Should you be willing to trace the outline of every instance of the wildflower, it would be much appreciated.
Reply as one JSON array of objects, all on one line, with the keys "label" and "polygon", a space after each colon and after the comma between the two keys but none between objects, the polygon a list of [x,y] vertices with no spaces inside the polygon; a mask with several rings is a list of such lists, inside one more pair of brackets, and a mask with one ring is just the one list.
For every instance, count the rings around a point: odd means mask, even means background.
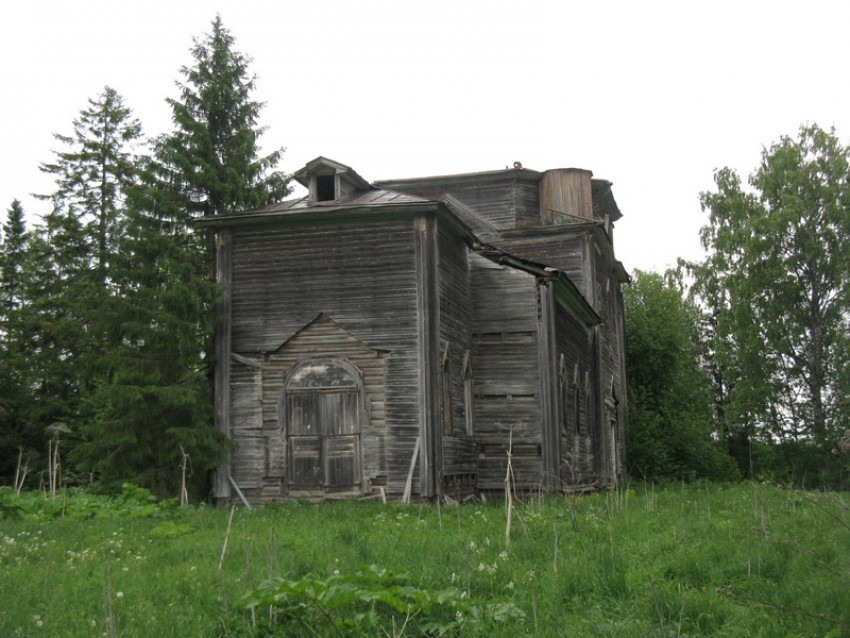
[{"label": "wildflower", "polygon": [[479,563],[478,570],[479,572],[483,572],[486,568],[486,567],[483,563]]},{"label": "wildflower", "polygon": [[513,581],[511,581],[504,587],[510,591],[513,591],[515,586],[514,585]]},{"label": "wildflower", "polygon": [[504,561],[507,561],[509,557],[509,556],[507,551],[503,551],[499,554],[499,558]]},{"label": "wildflower", "polygon": [[475,542],[474,541],[470,541],[469,546],[470,551],[475,552],[477,548],[477,546]]},{"label": "wildflower", "polygon": [[124,594],[122,591],[118,591],[116,594],[116,598],[123,598]]}]

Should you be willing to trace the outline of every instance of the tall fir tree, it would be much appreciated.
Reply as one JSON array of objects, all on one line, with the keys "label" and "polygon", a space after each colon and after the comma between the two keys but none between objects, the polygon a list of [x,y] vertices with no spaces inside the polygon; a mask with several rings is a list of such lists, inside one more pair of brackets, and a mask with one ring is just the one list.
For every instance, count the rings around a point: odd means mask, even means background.
[{"label": "tall fir tree", "polygon": [[90,99],[88,104],[73,121],[73,134],[69,136],[55,134],[55,139],[61,142],[67,150],[55,152],[55,161],[41,165],[41,170],[54,176],[56,181],[56,190],[50,195],[42,197],[54,201],[54,213],[75,217],[79,220],[83,239],[87,243],[94,274],[103,285],[107,280],[110,263],[117,249],[117,240],[122,230],[123,194],[136,178],[134,147],[142,137],[141,125],[123,99],[113,88],[106,86],[96,99]]},{"label": "tall fir tree", "polygon": [[2,227],[2,237],[0,257],[0,299],[0,316],[6,322],[9,317],[21,304],[23,269],[24,259],[29,235],[26,229],[26,218],[24,210],[20,201],[15,198],[7,212],[7,218]]},{"label": "tall fir tree", "polygon": [[133,146],[141,135],[141,128],[120,96],[107,86],[96,99],[91,99],[74,120],[72,135],[54,135],[63,148],[54,152],[54,161],[40,165],[41,170],[55,178],[55,191],[37,197],[50,202],[52,208],[32,237],[21,281],[23,302],[18,315],[26,340],[26,356],[20,370],[36,399],[23,406],[22,415],[31,428],[43,431],[59,422],[76,431],[87,418],[83,411],[83,401],[95,386],[101,357],[108,349],[103,313],[110,295],[109,276],[123,224],[123,191],[135,181]]},{"label": "tall fir tree", "polygon": [[177,83],[180,93],[179,99],[169,99],[175,128],[172,134],[159,140],[157,156],[168,171],[168,183],[183,200],[186,211],[192,214],[215,215],[260,207],[284,198],[290,191],[289,178],[273,170],[282,157],[282,148],[260,157],[258,142],[265,129],[257,124],[263,105],[250,97],[255,88],[255,77],[247,70],[251,59],[234,49],[235,39],[224,26],[219,15],[211,23],[211,32],[195,42],[191,50],[195,64],[181,69],[182,80]]},{"label": "tall fir tree", "polygon": [[263,105],[251,99],[255,79],[248,74],[248,58],[233,49],[234,39],[216,16],[210,33],[191,48],[195,65],[181,69],[180,98],[168,101],[173,111],[174,132],[154,140],[152,157],[143,163],[140,186],[131,190],[128,200],[128,228],[121,246],[120,266],[113,273],[118,291],[110,316],[115,338],[120,338],[120,346],[106,357],[110,374],[93,396],[97,417],[93,424],[96,434],[78,449],[78,458],[108,480],[134,480],[165,494],[178,490],[178,468],[183,454],[189,455],[194,473],[192,483],[196,493],[203,493],[207,471],[222,461],[225,442],[213,426],[210,380],[213,313],[217,289],[209,274],[213,271],[213,241],[192,225],[193,218],[259,207],[284,197],[289,192],[288,178],[271,170],[280,159],[281,150],[260,158],[257,141],[263,131],[256,123]]},{"label": "tall fir tree", "polygon": [[17,462],[18,450],[38,448],[38,437],[27,425],[22,415],[23,410],[31,399],[23,372],[27,360],[25,343],[26,335],[21,323],[21,316],[24,271],[30,236],[26,228],[26,216],[20,201],[14,200],[7,212],[6,219],[2,226],[0,246],[0,477],[11,476]]}]

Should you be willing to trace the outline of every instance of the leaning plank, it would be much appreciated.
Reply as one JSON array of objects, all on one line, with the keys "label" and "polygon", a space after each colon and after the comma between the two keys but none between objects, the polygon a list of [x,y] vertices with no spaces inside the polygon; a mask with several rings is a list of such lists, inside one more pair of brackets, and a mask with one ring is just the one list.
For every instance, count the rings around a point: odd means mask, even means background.
[{"label": "leaning plank", "polygon": [[227,475],[230,483],[236,492],[238,496],[248,510],[252,509],[252,507],[237,484],[232,475]]},{"label": "leaning plank", "polygon": [[417,436],[415,443],[408,474],[403,494],[403,503],[410,503],[412,487],[413,475],[417,459],[419,454],[420,442],[420,437]]}]

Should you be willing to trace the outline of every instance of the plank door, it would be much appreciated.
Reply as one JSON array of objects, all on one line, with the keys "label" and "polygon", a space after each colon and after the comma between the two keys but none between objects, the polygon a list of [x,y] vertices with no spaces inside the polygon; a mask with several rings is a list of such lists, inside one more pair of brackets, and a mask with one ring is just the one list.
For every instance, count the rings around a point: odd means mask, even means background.
[{"label": "plank door", "polygon": [[318,362],[304,365],[293,373],[287,391],[286,404],[290,457],[290,485],[296,489],[319,489],[332,490],[351,489],[360,485],[360,454],[359,443],[361,424],[361,398],[362,386],[355,370],[336,362]]}]

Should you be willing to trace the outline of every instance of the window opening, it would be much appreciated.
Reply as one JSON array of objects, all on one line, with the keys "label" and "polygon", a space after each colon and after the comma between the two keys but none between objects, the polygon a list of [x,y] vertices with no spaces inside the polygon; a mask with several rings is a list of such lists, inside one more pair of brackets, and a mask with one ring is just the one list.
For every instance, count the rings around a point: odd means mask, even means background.
[{"label": "window opening", "polygon": [[451,381],[451,371],[449,351],[450,351],[450,343],[446,342],[443,347],[441,358],[441,410],[444,435],[451,435],[453,431],[452,398]]},{"label": "window opening", "polygon": [[464,383],[464,409],[466,433],[471,436],[474,431],[474,395],[473,378],[471,360],[471,354],[468,349],[464,354],[462,370],[462,376]]},{"label": "window opening", "polygon": [[301,364],[293,370],[288,380],[283,403],[289,448],[290,469],[289,474],[292,486],[296,488],[352,488],[360,484],[359,438],[362,418],[362,381],[356,368],[342,361],[316,360]]},{"label": "window opening", "polygon": [[316,201],[332,201],[336,199],[336,176],[332,174],[330,175],[318,175],[315,177],[316,191]]}]

